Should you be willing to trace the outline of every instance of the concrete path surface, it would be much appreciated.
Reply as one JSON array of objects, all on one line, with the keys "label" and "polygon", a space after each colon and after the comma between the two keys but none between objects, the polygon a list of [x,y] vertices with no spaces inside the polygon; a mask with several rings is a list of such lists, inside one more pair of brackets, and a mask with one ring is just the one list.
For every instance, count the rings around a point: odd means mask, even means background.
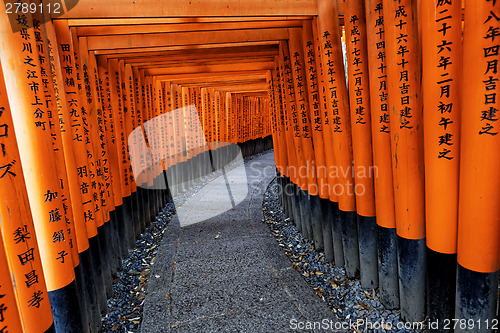
[{"label": "concrete path surface", "polygon": [[226,177],[221,176],[208,184],[178,209],[178,216],[171,221],[166,230],[156,258],[147,290],[142,327],[142,333],[162,332],[291,332],[295,322],[334,320],[334,315],[307,284],[293,267],[263,221],[262,205],[263,195],[274,176],[274,156],[271,151],[249,161],[245,165],[227,172]]}]

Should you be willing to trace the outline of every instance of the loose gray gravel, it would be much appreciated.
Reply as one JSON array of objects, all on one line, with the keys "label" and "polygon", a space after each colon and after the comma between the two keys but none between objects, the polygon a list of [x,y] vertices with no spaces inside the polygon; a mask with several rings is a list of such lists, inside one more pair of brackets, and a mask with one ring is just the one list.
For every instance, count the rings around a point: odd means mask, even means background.
[{"label": "loose gray gravel", "polygon": [[[143,307],[146,294],[146,287],[148,283],[159,245],[162,239],[165,228],[176,213],[174,202],[169,202],[162,210],[152,223],[150,227],[142,234],[140,239],[136,241],[136,247],[129,251],[129,255],[122,263],[122,271],[118,272],[113,284],[113,297],[107,300],[108,308],[108,314],[102,317],[102,333],[136,333],[140,332],[143,314]],[[202,178],[185,192],[178,195],[175,199],[176,205],[181,206],[209,182],[222,175],[222,171],[218,170]],[[245,158],[244,161],[246,162],[258,157],[266,152]],[[224,168],[228,171],[237,166],[237,164],[233,164]]]},{"label": "loose gray gravel", "polygon": [[[420,333],[425,331],[406,327],[405,323],[401,320],[399,311],[393,311],[385,309],[379,300],[379,291],[365,291],[358,280],[348,280],[344,269],[335,266],[326,260],[323,253],[315,250],[309,240],[303,238],[291,222],[286,221],[278,197],[278,187],[276,178],[269,186],[264,196],[263,208],[265,220],[279,244],[292,262],[294,267],[315,291],[318,296],[325,302],[338,317],[341,322],[353,324],[349,326],[349,332],[396,332],[406,333],[411,332]],[[369,328],[371,323],[374,328]]]},{"label": "loose gray gravel", "polygon": [[[278,200],[278,187],[275,179],[269,186],[265,194],[263,206],[264,220],[270,228],[277,241],[292,262],[295,268],[338,317],[340,321],[352,323],[350,332],[410,332],[421,333],[425,331],[406,328],[398,329],[398,325],[404,325],[400,318],[399,311],[386,310],[380,303],[378,291],[369,292],[362,289],[359,281],[350,280],[346,277],[344,269],[336,267],[326,260],[323,253],[316,251],[310,242],[302,237],[293,224],[284,220],[283,212]],[[123,270],[118,273],[113,286],[114,296],[108,300],[108,314],[102,318],[102,332],[106,333],[110,332],[133,333],[140,332],[145,293],[155,259],[158,246],[161,241],[165,228],[175,214],[175,207],[174,203],[168,203],[137,242],[135,249],[129,251],[129,257],[123,261]],[[221,170],[207,176],[176,198],[176,202],[181,204],[185,202],[209,182],[221,175]],[[364,320],[365,323],[380,324],[380,328],[370,329],[363,325],[356,326],[357,320]],[[259,156],[260,154],[244,159],[248,161]]]}]

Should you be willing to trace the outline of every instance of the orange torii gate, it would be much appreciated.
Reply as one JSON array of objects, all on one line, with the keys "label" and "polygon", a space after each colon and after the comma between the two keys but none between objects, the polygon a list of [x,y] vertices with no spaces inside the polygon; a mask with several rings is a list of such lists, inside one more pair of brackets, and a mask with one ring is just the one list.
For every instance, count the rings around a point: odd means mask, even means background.
[{"label": "orange torii gate", "polygon": [[[139,1],[135,2],[84,0],[48,14],[49,1],[19,0],[21,12],[10,0],[0,18],[0,62],[3,70],[0,88],[0,142],[4,156],[0,168],[0,191],[11,200],[0,206],[1,224],[0,262],[6,262],[12,277],[2,274],[0,308],[9,308],[8,329],[41,332],[71,327],[75,331],[98,332],[101,313],[106,312],[106,298],[112,296],[111,276],[121,269],[121,261],[163,206],[205,174],[221,168],[232,160],[230,145],[237,143],[246,157],[274,146],[281,203],[285,213],[301,233],[336,266],[345,267],[348,278],[360,278],[364,289],[379,289],[382,302],[387,308],[401,309],[402,320],[444,323],[454,317],[466,323],[454,331],[474,330],[470,324],[487,326],[496,318],[500,244],[498,208],[500,204],[498,106],[496,99],[500,8],[496,0],[459,1],[375,0],[251,0]],[[29,238],[30,252],[22,253],[11,236],[20,229]],[[32,270],[19,266],[16,260],[29,260]],[[25,291],[22,279],[29,276],[32,283]],[[6,326],[0,309],[0,332]],[[16,216],[8,212],[17,207]]]}]

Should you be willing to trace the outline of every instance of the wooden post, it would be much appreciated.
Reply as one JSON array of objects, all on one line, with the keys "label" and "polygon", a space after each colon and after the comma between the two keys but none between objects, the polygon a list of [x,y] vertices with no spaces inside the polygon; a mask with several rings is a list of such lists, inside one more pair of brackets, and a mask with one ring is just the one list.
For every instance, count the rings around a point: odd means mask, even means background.
[{"label": "wooden post", "polygon": [[[57,46],[62,73],[63,85],[67,108],[63,108],[62,120],[71,134],[71,141],[74,149],[75,169],[69,171],[77,174],[78,180],[78,191],[81,197],[83,212],[83,217],[86,228],[89,245],[88,252],[82,259],[84,273],[89,297],[88,301],[89,319],[93,330],[100,328],[99,320],[101,309],[105,302],[100,295],[104,292],[105,288],[101,268],[100,248],[97,224],[99,211],[95,205],[92,190],[92,175],[95,175],[95,169],[93,169],[88,157],[90,151],[88,145],[88,128],[85,124],[84,120],[87,110],[79,84],[77,73],[78,64],[67,21],[60,20],[54,23],[54,28],[57,39]],[[67,146],[70,142],[66,137]],[[70,189],[74,187],[77,184],[73,184]]]},{"label": "wooden post", "polygon": [[356,203],[354,189],[354,179],[352,175],[352,167],[353,159],[348,96],[347,92],[340,34],[340,28],[335,0],[318,0],[318,22],[321,50],[321,58],[325,77],[326,97],[328,106],[329,118],[332,123],[333,129],[332,135],[339,182],[334,189],[338,195],[343,237],[343,247],[346,270],[348,277],[353,278],[359,276],[359,257],[356,212]]},{"label": "wooden post", "polygon": [[[81,99],[85,100],[86,114],[82,119],[87,124],[88,138],[87,152],[89,159],[91,169],[94,173],[92,179],[93,197],[97,212],[100,217],[100,221],[98,225],[98,233],[101,267],[100,279],[101,278],[107,294],[111,297],[112,293],[112,279],[111,275],[112,249],[113,239],[111,234],[109,207],[105,195],[105,175],[103,169],[103,160],[106,154],[101,141],[97,124],[98,113],[101,113],[101,108],[95,80],[91,78],[94,67],[90,68],[89,54],[85,37],[81,38],[78,43],[75,43],[75,50],[79,55],[81,72],[82,76],[80,81],[82,86],[82,92],[86,98]],[[102,313],[107,313],[107,298],[105,294],[100,297],[101,303],[101,309]]]},{"label": "wooden post", "polygon": [[120,256],[123,258],[128,255],[127,234],[127,221],[124,217],[123,197],[120,179],[120,166],[116,140],[116,134],[114,120],[113,105],[112,84],[110,80],[110,75],[107,62],[104,58],[97,57],[98,76],[102,81],[101,88],[103,92],[103,117],[105,120],[105,135],[106,147],[109,163],[109,169],[111,177],[110,181],[112,186],[114,204],[117,223],[117,237],[119,241],[120,249]]},{"label": "wooden post", "polygon": [[391,142],[395,205],[395,213],[398,237],[398,249],[401,315],[403,319],[411,322],[422,321],[425,317],[425,240],[424,183],[422,114],[422,100],[420,92],[421,82],[420,76],[421,70],[418,44],[417,1],[411,0],[403,0],[397,3],[391,0],[384,0],[385,41],[387,62],[388,88],[388,97],[391,122]]},{"label": "wooden post", "polygon": [[385,39],[385,29],[382,0],[368,0],[366,6],[367,44],[370,82],[370,93],[373,153],[373,165],[376,171],[374,175],[376,217],[378,228],[378,257],[379,287],[382,303],[386,308],[393,309],[399,308],[399,287],[397,253],[397,238],[394,205],[394,193],[392,167],[390,123],[390,116],[388,107],[387,86],[387,69]]},{"label": "wooden post", "polygon": [[[0,294],[3,298],[0,302],[0,330],[6,332],[10,331],[21,332],[24,330],[20,317],[20,310],[17,305],[16,296],[13,285],[7,260],[6,252],[4,247],[4,243],[2,239],[2,230],[0,230],[0,266],[7,269],[0,270]],[[44,317],[51,318],[51,314],[50,313]]]},{"label": "wooden post", "polygon": [[364,1],[358,0],[345,2],[344,10],[345,20],[345,35],[347,58],[351,124],[353,147],[354,168],[356,204],[358,224],[358,237],[360,256],[360,263],[361,283],[364,289],[373,289],[378,288],[377,239],[373,177],[373,172],[371,116],[367,43],[367,36]]},{"label": "wooden post", "polygon": [[313,240],[313,236],[308,207],[305,203],[304,198],[304,193],[308,188],[308,180],[309,176],[307,167],[306,153],[302,146],[303,142],[302,137],[300,118],[297,109],[295,87],[295,83],[293,79],[291,60],[287,42],[280,42],[280,60],[282,69],[283,85],[287,108],[286,110],[289,118],[290,131],[292,135],[291,142],[296,158],[296,164],[291,167],[291,171],[295,173],[298,180],[296,189],[293,194],[295,205],[297,211],[296,222],[300,224],[299,230],[308,240]]},{"label": "wooden post", "polygon": [[328,259],[333,260],[336,266],[341,267],[345,266],[344,254],[342,242],[342,229],[339,210],[338,200],[338,196],[335,190],[338,183],[338,173],[335,171],[337,167],[335,160],[334,144],[332,135],[333,129],[333,125],[329,117],[328,104],[326,98],[327,91],[325,85],[326,80],[321,58],[321,48],[318,29],[318,20],[316,16],[312,22],[312,34],[314,51],[308,47],[308,53],[311,52],[315,55],[315,61],[318,75],[320,112],[323,126],[323,135],[325,147],[325,158],[327,169],[326,168],[329,196],[329,201],[324,203],[327,214],[326,219],[330,221],[331,236],[333,244],[333,258]]},{"label": "wooden post", "polygon": [[[8,15],[3,10],[0,16],[0,63],[10,65],[4,68],[4,76],[17,79],[5,82],[11,109],[17,110],[12,114],[14,131],[24,134],[17,137],[19,147],[20,161],[13,161],[5,166],[6,176],[13,163],[21,163],[22,165],[28,192],[43,269],[45,273],[48,296],[38,289],[33,294],[34,305],[44,299],[50,298],[55,328],[62,331],[64,327],[73,331],[85,331],[80,313],[82,310],[78,301],[73,261],[69,242],[66,238],[66,226],[62,216],[64,210],[62,199],[58,192],[59,187],[59,178],[56,172],[55,159],[52,149],[50,133],[43,129],[42,123],[47,121],[47,110],[42,90],[41,69],[35,42],[33,20],[29,14],[25,15],[25,19],[14,21],[19,31],[13,32]],[[21,257],[27,262],[32,260],[32,248]]]},{"label": "wooden post", "polygon": [[[3,152],[0,160],[3,170],[8,170],[0,179],[0,194],[3,199],[0,203],[0,214],[2,222],[0,226],[0,265],[3,269],[1,271],[0,294],[5,296],[0,304],[3,319],[0,323],[0,330],[8,330],[38,332],[49,332],[54,330],[52,315],[45,282],[45,277],[29,204],[17,143],[2,69],[0,66],[0,127],[8,129],[7,136],[0,137],[0,143]],[[12,283],[12,276],[17,282],[15,292]]]},{"label": "wooden post", "polygon": [[[455,291],[457,264],[456,254],[458,219],[458,195],[459,181],[461,94],[460,87],[462,80],[462,4],[458,1],[451,3],[442,3],[438,1],[422,2],[420,12],[422,31],[422,77],[425,156],[425,194],[428,290],[427,306],[429,322],[439,322],[439,327],[444,327],[445,319],[454,318],[455,304]],[[441,328],[434,332],[443,332]]]},{"label": "wooden post", "polygon": [[[466,320],[472,320],[481,325],[481,332],[494,332],[491,322],[496,319],[498,277],[500,265],[500,213],[498,208],[500,204],[500,174],[498,170],[500,166],[500,130],[498,109],[500,105],[498,98],[498,81],[497,64],[499,60],[498,33],[500,26],[499,21],[500,13],[498,1],[465,1],[465,26],[463,43],[463,73],[460,172],[458,230],[458,261],[455,317]],[[475,325],[474,329],[460,328],[455,332],[464,332],[479,331]]]},{"label": "wooden post", "polygon": [[118,60],[109,60],[107,65],[108,69],[110,83],[111,97],[111,113],[110,118],[113,122],[115,134],[115,139],[119,171],[121,189],[121,193],[123,198],[123,218],[125,222],[125,226],[128,248],[133,248],[135,245],[135,231],[132,207],[132,201],[130,183],[130,176],[127,161],[125,129],[125,124],[123,116],[123,104],[121,82],[121,75]]},{"label": "wooden post", "polygon": [[[324,249],[320,210],[320,192],[318,184],[317,165],[324,166],[324,154],[322,144],[322,135],[311,127],[310,114],[310,108],[307,85],[307,75],[305,71],[305,65],[303,52],[301,30],[298,28],[290,28],[289,35],[290,60],[293,73],[292,75],[295,88],[295,96],[300,132],[302,139],[302,146],[304,150],[305,170],[307,170],[307,191],[305,212],[309,216],[312,234],[310,236],[314,241],[314,246],[319,250]],[[315,147],[313,150],[313,141],[316,137]],[[319,156],[319,161],[315,158]]]}]

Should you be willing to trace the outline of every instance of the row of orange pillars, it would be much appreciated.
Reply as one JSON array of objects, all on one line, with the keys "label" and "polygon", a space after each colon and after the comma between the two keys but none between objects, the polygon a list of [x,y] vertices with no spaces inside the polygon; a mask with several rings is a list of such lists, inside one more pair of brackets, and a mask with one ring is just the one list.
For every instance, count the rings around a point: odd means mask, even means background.
[{"label": "row of orange pillars", "polygon": [[[500,144],[497,93],[500,28],[500,7],[496,0],[430,0],[345,0],[343,31],[340,26],[336,0],[317,0],[318,15],[289,30],[287,38],[280,38],[273,69],[267,72],[268,97],[219,94],[209,89],[186,89],[158,81],[115,60],[101,62],[76,42],[62,19],[38,25],[29,14],[14,22],[14,33],[5,13],[1,19],[0,57],[3,73],[1,120],[2,163],[0,177],[3,252],[0,291],[0,330],[77,332],[98,329],[98,310],[89,305],[101,303],[110,275],[147,222],[176,190],[166,188],[164,174],[178,174],[177,164],[189,164],[194,171],[210,150],[228,147],[217,142],[241,143],[251,139],[251,152],[265,150],[265,137],[272,133],[282,203],[286,214],[303,234],[337,266],[344,267],[349,278],[360,278],[364,288],[380,290],[381,301],[387,308],[400,309],[403,320],[413,322],[428,321],[430,331],[487,332],[497,329],[497,296],[500,244]],[[183,107],[184,123],[154,123],[164,137],[156,142],[143,124]],[[134,144],[127,149],[127,136],[139,126],[145,143],[136,160],[129,156]],[[208,170],[173,176],[188,181]],[[342,32],[346,48],[347,73],[344,67]],[[205,134],[190,129],[198,120]],[[196,104],[198,119],[186,110]],[[174,147],[163,144],[170,135]],[[92,303],[92,290],[100,289]]]},{"label": "row of orange pillars", "polygon": [[[291,32],[288,42],[280,44],[280,55],[269,78],[271,106],[274,117],[273,133],[282,204],[288,217],[304,235],[336,265],[345,268],[348,277],[361,279],[362,286],[368,290],[378,288],[382,303],[389,309],[400,309],[402,319],[411,322],[425,322],[430,332],[492,332],[498,328],[497,308],[500,243],[500,129],[497,94],[500,25],[500,5],[495,1],[386,1],[345,1],[344,14],[345,28],[340,30],[334,2],[318,1],[318,17],[300,31]],[[346,45],[347,78],[343,66],[342,37]]]},{"label": "row of orange pillars", "polygon": [[238,144],[244,156],[253,155],[272,148],[268,95],[236,93],[214,87],[189,87],[160,80],[116,59],[103,61],[81,46],[71,33],[66,21],[52,21],[28,12],[10,16],[3,12],[0,16],[0,251],[0,332],[59,332],[64,333],[97,332],[101,331],[101,315],[107,312],[107,299],[113,295],[112,278],[122,267],[122,261],[167,202],[174,196],[187,190],[194,182],[221,168],[235,158],[229,147]]}]

